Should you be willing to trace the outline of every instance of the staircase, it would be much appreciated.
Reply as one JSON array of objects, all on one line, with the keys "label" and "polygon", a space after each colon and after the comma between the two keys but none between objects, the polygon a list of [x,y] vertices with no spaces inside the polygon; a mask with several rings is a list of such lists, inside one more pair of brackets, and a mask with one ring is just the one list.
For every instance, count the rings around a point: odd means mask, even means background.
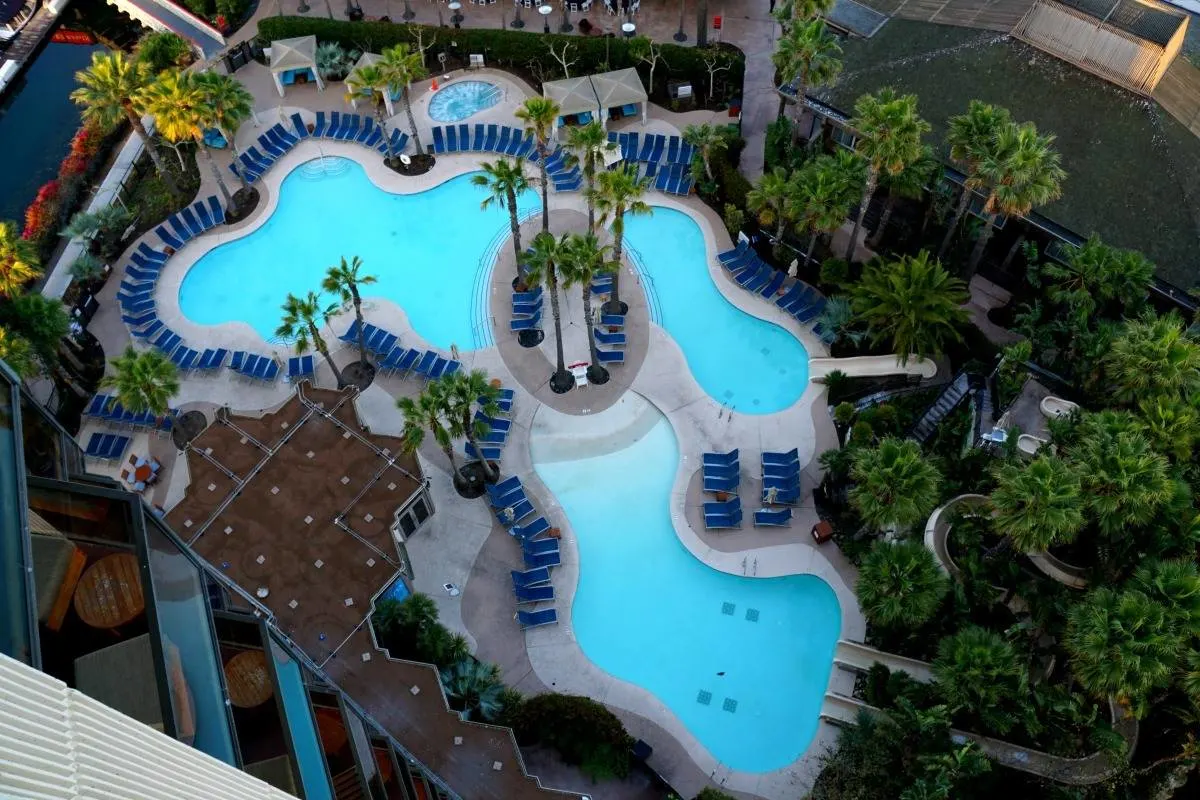
[{"label": "staircase", "polygon": [[365,796],[355,768],[351,767],[333,777],[333,795],[336,800],[364,800]]},{"label": "staircase", "polygon": [[955,378],[942,392],[930,407],[921,417],[908,437],[922,444],[932,435],[938,424],[962,402],[969,392],[969,377],[965,371],[959,373]]},{"label": "staircase", "polygon": [[976,393],[975,398],[977,409],[975,436],[975,442],[979,443],[981,434],[991,432],[995,426],[995,416],[993,388],[994,382],[990,376],[982,382],[984,383]]}]

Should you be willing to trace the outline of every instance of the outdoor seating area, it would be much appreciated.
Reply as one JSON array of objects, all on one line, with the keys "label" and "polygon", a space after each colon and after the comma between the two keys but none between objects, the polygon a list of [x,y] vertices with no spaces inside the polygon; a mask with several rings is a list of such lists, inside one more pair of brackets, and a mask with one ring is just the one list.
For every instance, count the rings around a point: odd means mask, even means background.
[{"label": "outdoor seating area", "polygon": [[[370,323],[365,323],[362,328],[362,345],[378,357],[377,368],[381,373],[392,374],[419,375],[428,380],[435,380],[441,377],[454,374],[463,366],[457,359],[446,358],[434,350],[423,350],[400,347],[398,336]],[[356,347],[359,343],[359,325],[357,319],[338,339]]]},{"label": "outdoor seating area", "polygon": [[640,169],[643,177],[651,179],[655,188],[664,192],[680,195],[688,195],[693,185],[690,170],[695,151],[694,147],[677,135],[647,134],[639,140],[638,132],[609,132],[608,139],[619,146],[623,159],[629,164],[644,164]]},{"label": "outdoor seating area", "polygon": [[131,453],[126,464],[120,471],[120,477],[127,488],[137,492],[141,492],[158,482],[162,464],[152,457],[147,458]]},{"label": "outdoor seating area", "polygon": [[[511,420],[489,416],[481,409],[476,410],[473,421],[484,426],[487,432],[475,439],[479,442],[479,451],[469,440],[464,446],[464,452],[467,457],[473,459],[484,459],[498,465],[502,457],[502,448],[506,444],[511,428]],[[501,389],[502,397],[506,402],[497,404],[502,413],[509,413],[512,407],[513,391]],[[489,486],[489,490],[495,487]]]},{"label": "outdoor seating area", "polygon": [[156,227],[155,231],[163,242],[169,247],[177,251],[189,241],[216,226],[225,223],[225,212],[216,196],[211,194],[206,200],[197,202],[179,212],[170,215],[164,223]]},{"label": "outdoor seating area", "polygon": [[798,448],[785,452],[763,452],[761,459],[762,481],[763,489],[762,502],[769,505],[798,505],[800,497],[800,469]]},{"label": "outdoor seating area", "polygon": [[540,285],[526,292],[512,291],[512,319],[510,323],[510,330],[517,332],[525,330],[535,330],[540,328],[543,306],[543,290]]},{"label": "outdoor seating area", "polygon": [[92,397],[83,413],[86,416],[117,427],[146,428],[163,434],[170,433],[177,413],[176,409],[168,409],[167,414],[159,416],[149,411],[134,413],[123,407],[117,400],[115,395],[100,393]]},{"label": "outdoor seating area", "polygon": [[[550,582],[550,567],[559,566],[561,558],[557,530],[552,528],[543,515],[524,525],[516,524],[533,514],[534,510],[518,477],[512,476],[487,488],[489,502],[501,523],[508,526],[510,534],[520,542],[526,569],[522,571],[512,571],[513,592],[518,606],[554,601],[555,594]],[[523,629],[557,622],[556,610],[551,607],[530,611],[517,609],[517,617]]]},{"label": "outdoor seating area", "polygon": [[[734,248],[719,254],[718,258],[722,266],[734,281],[743,288],[764,298],[773,300],[776,305],[794,317],[798,323],[807,325],[817,318],[825,308],[826,300],[818,291],[806,283],[768,265],[755,253],[748,240],[743,240]],[[835,336],[832,332],[824,330],[818,323],[812,330],[827,345],[832,343]]]},{"label": "outdoor seating area", "polygon": [[96,432],[92,434],[86,446],[84,453],[85,457],[103,461],[113,461],[118,460],[123,456],[131,441],[130,437]]},{"label": "outdoor seating area", "polygon": [[281,158],[301,141],[310,137],[361,144],[382,154],[402,152],[407,145],[408,135],[395,128],[385,138],[385,132],[371,116],[332,111],[327,119],[324,111],[317,111],[311,132],[299,112],[290,115],[291,131],[278,122],[257,138],[262,150],[252,145],[246,148],[230,166],[231,171],[251,183],[255,182]]},{"label": "outdoor seating area", "polygon": [[[791,507],[799,502],[800,488],[800,469],[798,448],[785,452],[764,451],[761,457],[762,503],[767,506],[754,511],[753,522],[756,527],[785,527],[791,523],[793,512]],[[702,454],[702,492],[716,494],[716,500],[703,502],[705,529],[716,530],[740,527],[743,517],[743,511],[738,490],[740,483],[740,452],[736,448],[727,452],[706,452]]]},{"label": "outdoor seating area", "polygon": [[[444,154],[470,152],[488,153],[526,159],[535,165],[539,158],[533,136],[513,127],[479,123],[472,125],[462,123],[432,128],[434,154]],[[561,148],[547,155],[546,164],[547,173],[556,191],[578,191],[582,185],[582,176],[572,157]]]},{"label": "outdoor seating area", "polygon": [[[599,363],[603,365],[618,365],[624,363],[626,338],[624,330],[625,319],[624,315],[605,314],[597,307],[598,324],[594,325],[593,332],[596,343],[596,355]],[[612,293],[613,281],[612,275],[603,275],[593,280],[592,292],[595,297],[605,298]]]}]

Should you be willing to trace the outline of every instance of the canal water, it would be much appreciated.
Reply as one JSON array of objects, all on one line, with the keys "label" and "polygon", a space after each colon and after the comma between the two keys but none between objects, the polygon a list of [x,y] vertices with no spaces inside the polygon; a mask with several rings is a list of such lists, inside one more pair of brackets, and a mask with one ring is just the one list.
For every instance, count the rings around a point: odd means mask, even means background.
[{"label": "canal water", "polygon": [[[80,123],[80,109],[68,97],[75,87],[74,74],[89,64],[93,53],[103,49],[103,44],[72,44],[49,42],[34,57],[33,61],[0,100],[0,175],[0,220],[12,220],[23,226],[24,211],[41,185],[55,177],[59,164],[68,151],[70,141]],[[89,30],[104,40],[127,47],[140,33],[140,26],[100,0],[74,0],[63,15],[61,24],[70,30]]]}]

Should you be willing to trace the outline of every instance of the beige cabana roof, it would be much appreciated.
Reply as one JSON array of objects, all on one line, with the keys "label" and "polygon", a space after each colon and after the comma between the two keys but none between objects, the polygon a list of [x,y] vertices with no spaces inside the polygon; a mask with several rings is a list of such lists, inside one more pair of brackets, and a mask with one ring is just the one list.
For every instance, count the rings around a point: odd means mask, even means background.
[{"label": "beige cabana roof", "polygon": [[579,77],[543,83],[543,93],[546,98],[553,100],[559,105],[561,115],[570,115],[585,112],[599,112],[599,105],[589,77]]},{"label": "beige cabana roof", "polygon": [[378,54],[369,52],[363,52],[354,65],[351,72],[361,67],[370,66],[378,63],[382,60],[382,56]]},{"label": "beige cabana roof", "polygon": [[590,76],[594,91],[601,108],[611,108],[632,103],[645,103],[649,97],[634,67]]},{"label": "beige cabana roof", "polygon": [[295,69],[309,68],[316,72],[316,66],[315,54],[317,43],[315,35],[306,36],[275,41],[271,42],[271,61],[270,68],[272,72],[280,72]]}]

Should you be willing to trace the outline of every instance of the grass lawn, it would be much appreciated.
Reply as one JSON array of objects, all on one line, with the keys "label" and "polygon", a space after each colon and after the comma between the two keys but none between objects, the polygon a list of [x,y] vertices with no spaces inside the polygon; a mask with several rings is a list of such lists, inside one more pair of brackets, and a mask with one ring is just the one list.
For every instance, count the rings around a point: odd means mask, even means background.
[{"label": "grass lawn", "polygon": [[1200,284],[1200,141],[1153,103],[1098,79],[1035,49],[992,32],[892,19],[871,40],[851,40],[845,44],[844,71],[836,84],[819,92],[823,99],[849,114],[857,97],[887,85],[918,95],[920,112],[933,126],[931,142],[941,147],[948,117],[963,112],[972,98],[1008,107],[1017,121],[1035,121],[1040,131],[1054,133],[1068,176],[1061,199],[1038,210],[1049,218],[1085,237],[1094,231],[1110,244],[1142,251],[1157,264],[1162,278],[1186,289]]}]

